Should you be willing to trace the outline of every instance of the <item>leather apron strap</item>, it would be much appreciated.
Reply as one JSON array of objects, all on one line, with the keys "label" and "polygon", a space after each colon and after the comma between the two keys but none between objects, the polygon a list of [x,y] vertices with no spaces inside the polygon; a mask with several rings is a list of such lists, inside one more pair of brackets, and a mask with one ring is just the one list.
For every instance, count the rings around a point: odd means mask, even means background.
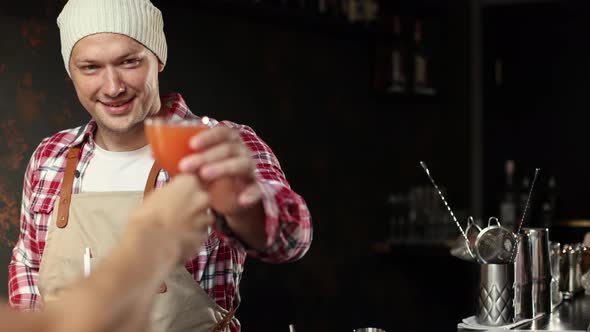
[{"label": "leather apron strap", "polygon": [[59,228],[65,228],[68,222],[71,198],[74,177],[77,165],[79,160],[80,150],[80,146],[72,146],[68,151],[65,171],[61,189],[60,199],[61,199],[58,210],[57,219],[56,223]]},{"label": "leather apron strap", "polygon": [[145,186],[144,193],[144,197],[146,196],[154,190],[156,186],[157,180],[157,178],[161,169],[161,168],[157,162],[154,162],[149,174],[148,179]]},{"label": "leather apron strap", "polygon": [[211,332],[223,332],[227,330],[228,329],[231,322],[234,317],[238,307],[235,307],[225,315],[223,319],[214,326]]}]

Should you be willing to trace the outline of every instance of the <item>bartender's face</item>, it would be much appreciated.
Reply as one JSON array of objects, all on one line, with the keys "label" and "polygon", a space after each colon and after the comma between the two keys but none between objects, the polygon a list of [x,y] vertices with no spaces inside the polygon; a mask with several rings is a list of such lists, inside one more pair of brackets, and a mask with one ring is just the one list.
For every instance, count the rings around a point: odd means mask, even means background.
[{"label": "bartender's face", "polygon": [[101,33],[88,36],[77,42],[72,51],[70,61],[70,73],[80,102],[96,121],[103,133],[124,134],[138,128],[142,128],[144,119],[149,115],[157,113],[160,109],[160,104],[158,80],[158,73],[163,70],[163,66],[152,52],[141,44],[133,39],[123,35],[110,33]]}]

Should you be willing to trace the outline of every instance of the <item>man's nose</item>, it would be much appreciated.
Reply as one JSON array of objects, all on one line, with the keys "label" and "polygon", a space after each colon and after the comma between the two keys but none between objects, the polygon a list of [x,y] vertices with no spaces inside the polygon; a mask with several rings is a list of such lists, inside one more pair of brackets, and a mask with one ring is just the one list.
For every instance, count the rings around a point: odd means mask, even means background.
[{"label": "man's nose", "polygon": [[121,79],[120,75],[116,69],[108,66],[104,72],[105,73],[104,82],[104,93],[110,97],[115,98],[125,92],[126,86]]}]

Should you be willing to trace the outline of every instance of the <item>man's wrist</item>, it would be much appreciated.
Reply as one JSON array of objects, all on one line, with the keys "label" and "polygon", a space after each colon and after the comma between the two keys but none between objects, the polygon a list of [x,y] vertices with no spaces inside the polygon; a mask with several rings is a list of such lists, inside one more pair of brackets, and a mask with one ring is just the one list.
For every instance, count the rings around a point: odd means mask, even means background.
[{"label": "man's wrist", "polygon": [[265,249],[266,244],[265,215],[262,202],[259,203],[244,209],[238,213],[229,215],[223,215],[222,218],[216,218],[216,224],[219,224],[218,228],[223,234],[236,240],[241,243],[243,247],[248,250],[256,250],[261,251]]}]

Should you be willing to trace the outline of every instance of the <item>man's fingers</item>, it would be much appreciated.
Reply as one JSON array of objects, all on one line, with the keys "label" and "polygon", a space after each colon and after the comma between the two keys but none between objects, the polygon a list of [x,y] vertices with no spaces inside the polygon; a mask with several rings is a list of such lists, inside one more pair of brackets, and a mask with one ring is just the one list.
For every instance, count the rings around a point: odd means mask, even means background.
[{"label": "man's fingers", "polygon": [[229,159],[240,156],[249,156],[249,149],[240,143],[235,143],[229,144],[219,144],[201,152],[194,153],[182,159],[179,164],[179,168],[181,172],[190,173],[197,171],[202,166],[208,164],[217,162],[222,160]]},{"label": "man's fingers", "polygon": [[210,165],[206,165],[200,170],[199,174],[201,178],[205,181],[212,181],[218,178],[225,176],[232,176],[247,177],[252,176],[255,165],[252,159],[247,157],[237,158],[229,159],[215,163]]},{"label": "man's fingers", "polygon": [[227,141],[240,141],[241,139],[238,131],[237,130],[222,126],[218,126],[198,134],[191,139],[189,144],[192,149],[199,150],[205,149],[211,146]]}]

